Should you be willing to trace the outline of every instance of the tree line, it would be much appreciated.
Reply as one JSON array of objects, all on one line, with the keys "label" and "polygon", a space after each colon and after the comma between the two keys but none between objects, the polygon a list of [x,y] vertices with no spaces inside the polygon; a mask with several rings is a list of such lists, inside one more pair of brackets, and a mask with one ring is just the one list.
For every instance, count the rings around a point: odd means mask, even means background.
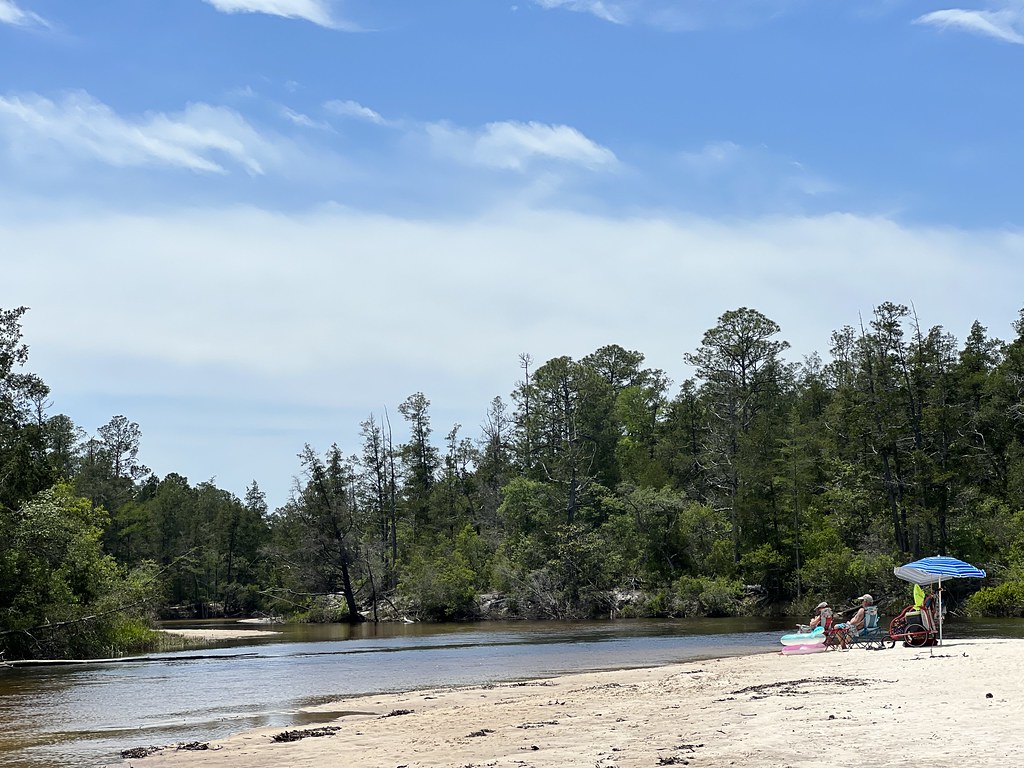
[{"label": "tree line", "polygon": [[663,371],[645,366],[644,354],[612,344],[576,360],[566,355],[539,363],[521,354],[522,379],[486,406],[478,435],[467,437],[456,423],[437,441],[426,395],[417,391],[396,407],[405,439],[396,443],[389,414],[369,415],[359,426],[359,451],[307,446],[297,458],[299,477],[289,501],[272,511],[255,480],[241,499],[207,481],[194,485],[177,473],[159,478],[141,463],[142,429],[121,414],[89,436],[65,414],[50,415],[50,388],[30,371],[20,323],[26,309],[0,310],[0,651],[13,656],[83,655],[137,648],[154,616],[282,614],[311,621],[365,621],[407,616],[432,620],[488,616],[543,618],[722,615],[804,610],[823,596],[838,600],[870,590],[899,602],[906,587],[893,581],[892,566],[927,554],[951,554],[988,569],[990,580],[966,604],[972,610],[999,615],[1024,615],[1024,309],[1013,325],[1016,338],[1001,342],[976,322],[962,344],[940,326],[923,329],[909,307],[886,301],[864,322],[832,332],[828,362],[815,355],[791,363],[779,325],[753,308],[725,311],[692,352],[680,352],[696,375],[676,388]]}]

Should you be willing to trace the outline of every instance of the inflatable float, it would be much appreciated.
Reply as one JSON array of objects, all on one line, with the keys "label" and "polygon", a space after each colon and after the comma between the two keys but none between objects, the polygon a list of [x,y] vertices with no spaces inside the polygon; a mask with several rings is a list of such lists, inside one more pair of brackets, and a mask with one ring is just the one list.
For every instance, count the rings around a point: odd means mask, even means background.
[{"label": "inflatable float", "polygon": [[816,645],[824,644],[825,638],[824,628],[818,627],[811,632],[797,633],[793,633],[784,635],[780,638],[780,642],[785,646]]},{"label": "inflatable float", "polygon": [[790,645],[784,646],[781,652],[784,655],[798,655],[822,652],[826,650],[826,646],[822,643]]}]

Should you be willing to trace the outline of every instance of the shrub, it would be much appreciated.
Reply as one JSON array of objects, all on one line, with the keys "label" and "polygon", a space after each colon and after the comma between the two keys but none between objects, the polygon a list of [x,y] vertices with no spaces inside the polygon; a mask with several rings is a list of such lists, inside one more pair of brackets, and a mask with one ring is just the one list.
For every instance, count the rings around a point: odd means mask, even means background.
[{"label": "shrub", "polygon": [[742,611],[743,586],[740,582],[720,577],[716,578],[683,576],[675,581],[668,601],[673,614],[685,617],[698,616],[719,617],[740,615]]},{"label": "shrub", "polygon": [[994,587],[986,587],[971,595],[966,604],[966,613],[971,616],[1002,617],[1024,617],[1024,581],[1009,581]]}]

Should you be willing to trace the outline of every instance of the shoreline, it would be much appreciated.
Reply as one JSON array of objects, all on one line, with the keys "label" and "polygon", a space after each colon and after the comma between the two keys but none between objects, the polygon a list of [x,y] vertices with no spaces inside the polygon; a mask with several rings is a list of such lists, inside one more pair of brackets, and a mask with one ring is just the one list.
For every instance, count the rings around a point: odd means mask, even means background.
[{"label": "shoreline", "polygon": [[216,629],[194,628],[179,629],[173,628],[162,628],[155,631],[167,634],[184,637],[189,639],[210,641],[242,639],[254,637],[267,636],[280,634],[280,631],[256,629]]},{"label": "shoreline", "polygon": [[[223,640],[235,640],[280,634],[279,632],[268,630],[242,629],[159,629],[155,632],[182,637],[195,642],[183,651],[201,650],[211,643]],[[158,652],[141,655],[100,658],[72,659],[23,659],[0,662],[0,667],[11,667],[70,666],[96,664],[109,664],[163,660],[165,657]]]},{"label": "shoreline", "polygon": [[1024,667],[1024,640],[948,640],[939,648],[831,651],[803,656],[783,656],[772,648],[761,654],[691,661],[664,666],[582,673],[504,684],[426,689],[345,699],[301,710],[311,725],[290,729],[293,740],[274,742],[283,729],[267,728],[240,733],[196,750],[168,748],[140,759],[112,762],[109,766],[237,768],[276,768],[280,766],[356,765],[385,768],[441,766],[487,768],[552,768],[575,765],[611,768],[669,765],[811,768],[835,761],[863,766],[901,766],[920,762],[931,767],[1024,765],[1024,698],[1018,682]]}]

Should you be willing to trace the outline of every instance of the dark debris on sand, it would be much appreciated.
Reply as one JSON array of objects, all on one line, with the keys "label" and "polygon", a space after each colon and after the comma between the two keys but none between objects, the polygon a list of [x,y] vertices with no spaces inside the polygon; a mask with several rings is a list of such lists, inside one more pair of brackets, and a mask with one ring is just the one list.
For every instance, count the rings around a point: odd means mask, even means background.
[{"label": "dark debris on sand", "polygon": [[[658,765],[689,765],[690,761],[686,754],[675,754],[677,755],[664,756],[658,757]],[[680,744],[673,748],[680,752],[684,752],[691,756],[697,749],[703,748],[704,744]]]},{"label": "dark debris on sand", "polygon": [[200,742],[197,741],[183,744],[178,744],[176,747],[177,750],[197,751],[203,751],[211,749],[208,743]]},{"label": "dark debris on sand", "polygon": [[861,686],[868,685],[871,681],[858,678],[832,677],[822,677],[818,678],[806,678],[795,680],[774,682],[751,686],[730,692],[734,695],[751,693],[753,698],[762,698],[772,695],[797,695],[809,693],[806,687],[827,685],[832,686]]},{"label": "dark debris on sand", "polygon": [[162,747],[151,746],[147,747],[139,747],[120,751],[120,755],[122,759],[140,759],[165,749]]},{"label": "dark debris on sand", "polygon": [[380,719],[411,714],[415,711],[414,710],[404,709],[396,709],[386,714],[381,716]]},{"label": "dark debris on sand", "polygon": [[319,728],[289,731],[285,731],[272,737],[274,742],[292,742],[300,740],[304,738],[313,737],[333,736],[341,728],[336,726],[327,726]]},{"label": "dark debris on sand", "polygon": [[[122,759],[141,759],[171,747],[165,747],[149,746],[147,747],[139,747],[121,751],[120,755]],[[174,746],[174,749],[178,750],[199,751],[212,749],[207,743],[197,741],[188,743],[180,743]]]}]

